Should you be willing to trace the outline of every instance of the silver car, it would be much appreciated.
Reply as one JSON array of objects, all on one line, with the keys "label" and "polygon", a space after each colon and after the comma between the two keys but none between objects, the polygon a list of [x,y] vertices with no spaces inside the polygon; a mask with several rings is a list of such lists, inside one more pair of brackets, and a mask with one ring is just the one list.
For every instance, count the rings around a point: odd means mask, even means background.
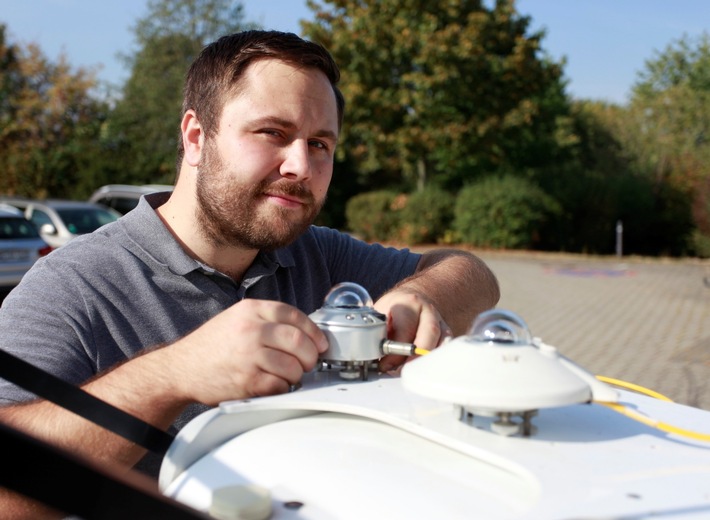
[{"label": "silver car", "polygon": [[60,247],[76,236],[92,232],[102,226],[118,219],[122,215],[114,210],[101,205],[83,201],[61,200],[39,200],[16,198],[1,198],[0,202],[19,208],[24,214],[25,218],[35,224],[42,239],[54,248]]},{"label": "silver car", "polygon": [[124,214],[136,207],[141,196],[155,192],[172,191],[174,186],[159,184],[137,185],[112,184],[103,186],[96,190],[89,199],[90,202],[98,203],[114,209],[122,214]]},{"label": "silver car", "polygon": [[17,285],[26,272],[30,269],[37,259],[49,253],[52,249],[40,236],[35,226],[24,217],[20,211],[5,207],[0,207],[0,288],[7,288]]}]

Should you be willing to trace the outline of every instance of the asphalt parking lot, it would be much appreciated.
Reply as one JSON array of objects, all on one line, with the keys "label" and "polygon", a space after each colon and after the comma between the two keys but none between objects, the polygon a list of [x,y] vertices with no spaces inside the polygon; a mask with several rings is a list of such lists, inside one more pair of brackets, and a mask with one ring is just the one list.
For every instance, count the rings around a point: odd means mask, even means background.
[{"label": "asphalt parking lot", "polygon": [[710,410],[710,277],[710,262],[694,259],[673,260],[662,259],[601,257],[524,253],[478,252],[498,276],[502,295],[498,307],[515,312],[526,321],[533,335],[558,348],[560,352],[593,373],[627,381],[659,392],[679,403]]}]

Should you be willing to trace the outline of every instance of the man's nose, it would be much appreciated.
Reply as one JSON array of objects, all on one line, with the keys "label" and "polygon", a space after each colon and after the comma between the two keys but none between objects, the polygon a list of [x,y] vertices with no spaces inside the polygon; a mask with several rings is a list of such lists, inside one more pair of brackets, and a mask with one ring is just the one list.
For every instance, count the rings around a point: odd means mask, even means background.
[{"label": "man's nose", "polygon": [[308,141],[295,140],[284,150],[285,156],[280,168],[280,172],[282,176],[300,180],[305,180],[311,177],[311,160],[309,150]]}]

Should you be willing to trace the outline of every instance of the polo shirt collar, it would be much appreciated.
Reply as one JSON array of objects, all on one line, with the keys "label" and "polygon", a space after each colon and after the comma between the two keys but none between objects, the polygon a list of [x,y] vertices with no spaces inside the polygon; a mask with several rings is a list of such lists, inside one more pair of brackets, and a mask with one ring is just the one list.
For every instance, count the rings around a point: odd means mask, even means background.
[{"label": "polo shirt collar", "polygon": [[[170,192],[161,192],[146,195],[141,198],[136,208],[122,218],[127,233],[133,242],[157,262],[165,266],[173,273],[183,276],[197,269],[209,272],[215,272],[215,270],[190,257],[183,249],[161,220],[155,210],[167,201],[170,196]],[[253,280],[272,274],[280,267],[291,267],[295,265],[295,261],[290,249],[286,247],[270,252],[259,252],[257,256],[245,275],[244,281]]]}]

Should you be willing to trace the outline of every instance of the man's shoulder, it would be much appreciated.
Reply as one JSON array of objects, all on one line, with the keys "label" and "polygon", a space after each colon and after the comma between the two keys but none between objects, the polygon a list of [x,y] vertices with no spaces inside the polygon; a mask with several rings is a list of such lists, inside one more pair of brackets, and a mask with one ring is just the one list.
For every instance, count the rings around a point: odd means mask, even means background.
[{"label": "man's shoulder", "polygon": [[122,222],[117,221],[106,225],[89,234],[81,235],[73,239],[47,256],[47,260],[58,261],[76,260],[77,259],[91,263],[95,261],[101,261],[102,257],[114,257],[116,249],[123,248],[123,239],[126,235]]},{"label": "man's shoulder", "polygon": [[136,208],[119,219],[103,226],[91,233],[78,236],[48,256],[52,258],[54,262],[69,262],[78,261],[94,265],[106,263],[112,264],[120,262],[122,252],[128,252],[132,255],[139,255],[142,250],[152,252],[164,241],[161,233],[166,232],[157,218],[151,214],[152,210],[147,206],[140,208]]},{"label": "man's shoulder", "polygon": [[420,255],[413,253],[407,248],[397,248],[376,243],[368,243],[348,233],[331,228],[319,226],[310,226],[308,230],[304,233],[286,250],[297,259],[305,255],[308,259],[318,255],[337,261],[389,262],[399,258],[408,262],[417,260]]},{"label": "man's shoulder", "polygon": [[57,282],[64,286],[70,285],[69,281],[77,282],[82,279],[84,284],[90,284],[107,277],[107,273],[112,273],[117,270],[126,271],[133,264],[146,261],[136,242],[135,233],[141,233],[140,229],[136,230],[135,220],[126,215],[116,221],[105,225],[91,233],[78,236],[46,256],[39,259],[25,276],[30,280],[39,281],[43,284]]},{"label": "man's shoulder", "polygon": [[333,228],[322,226],[311,225],[296,241],[294,244],[299,244],[317,242],[323,243],[332,242],[348,242],[356,240],[356,239],[347,233]]},{"label": "man's shoulder", "polygon": [[279,251],[295,257],[299,257],[304,255],[308,256],[316,254],[327,255],[332,251],[356,245],[357,241],[348,234],[332,228],[312,225],[292,243]]}]

